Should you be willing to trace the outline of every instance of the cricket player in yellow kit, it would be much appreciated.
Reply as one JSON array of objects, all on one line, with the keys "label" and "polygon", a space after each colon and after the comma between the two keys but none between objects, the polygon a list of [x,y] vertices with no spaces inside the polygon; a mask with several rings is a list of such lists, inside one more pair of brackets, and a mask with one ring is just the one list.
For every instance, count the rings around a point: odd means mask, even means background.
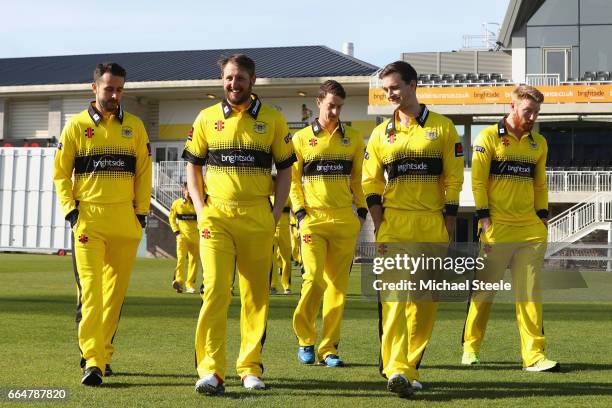
[{"label": "cricket player in yellow kit", "polygon": [[[189,162],[187,168],[187,181],[198,219],[198,227],[201,233],[200,252],[205,271],[203,301],[196,330],[196,362],[199,379],[195,387],[197,392],[212,395],[224,392],[224,381],[226,373],[226,345],[227,313],[231,298],[232,279],[235,265],[238,269],[241,301],[241,345],[236,367],[245,389],[264,389],[265,385],[261,378],[263,371],[261,354],[265,338],[269,299],[272,244],[277,222],[281,214],[289,192],[291,166],[295,159],[287,125],[281,114],[271,106],[265,105],[251,92],[255,81],[255,63],[244,54],[237,54],[220,60],[225,97],[222,102],[201,111],[194,123],[193,130],[186,143],[183,158]],[[274,188],[271,174],[273,160],[278,171]],[[275,202],[272,209],[268,197],[275,188]],[[205,185],[201,170],[205,163],[207,167]]]},{"label": "cricket player in yellow kit", "polygon": [[[289,219],[291,200],[288,198],[283,209],[281,216],[277,224],[274,238],[273,259],[273,264],[271,280],[271,294],[277,294],[276,286],[278,282],[278,276],[280,271],[280,280],[283,290],[283,294],[287,295],[292,293],[290,288],[291,284],[291,243]],[[273,203],[273,196],[270,201]]]},{"label": "cricket player in yellow kit", "polygon": [[[345,365],[338,355],[341,322],[345,304],[345,299],[358,233],[367,215],[366,203],[361,186],[361,169],[363,160],[364,144],[361,134],[340,121],[340,115],[346,96],[344,88],[337,81],[329,80],[322,84],[316,101],[320,115],[311,125],[295,133],[293,141],[297,159],[292,171],[291,198],[293,209],[298,219],[301,238],[301,250],[304,269],[300,300],[293,315],[293,327],[299,343],[298,360],[305,365],[318,361],[326,366],[337,367]],[[316,321],[322,303],[322,321],[321,340],[315,357]],[[353,210],[353,203],[357,209],[357,215]]]},{"label": "cricket player in yellow kit", "polygon": [[84,372],[81,382],[85,385],[95,386],[102,384],[102,369],[107,376],[112,374],[110,364],[114,349],[112,342],[118,326],[120,314],[136,254],[148,213],[152,183],[151,163],[147,133],[141,119],[123,110],[120,104],[126,75],[125,70],[115,62],[96,65],[92,87],[96,98],[87,109],[74,116],[63,129],[55,158],[54,181],[60,203],[73,231],[73,253],[78,294],[77,318],[78,338]]},{"label": "cricket player in yellow kit", "polygon": [[[546,172],[547,144],[543,136],[532,130],[544,98],[543,94],[531,86],[522,85],[513,90],[510,113],[498,123],[483,130],[475,140],[472,164],[472,187],[481,229],[481,254],[486,260],[484,269],[476,274],[475,279],[494,282],[502,278],[507,267],[510,267],[516,299],[516,317],[521,340],[521,352],[524,371],[559,371],[559,363],[546,358],[544,352],[545,341],[539,289],[539,274],[545,256],[547,237],[548,199]],[[478,364],[480,360],[479,354],[492,304],[492,293],[473,293],[469,307],[463,335],[464,354],[461,362],[466,365]]]},{"label": "cricket player in yellow kit", "polygon": [[[187,183],[183,183],[182,188],[183,198],[176,199],[172,204],[169,216],[169,223],[176,237],[177,263],[172,284],[177,293],[196,293],[196,283],[199,260],[199,235],[197,227],[197,219],[194,207],[187,188]],[[188,263],[187,268],[188,272],[186,282],[184,275],[185,271],[185,261],[188,257]]]},{"label": "cricket player in yellow kit", "polygon": [[[369,140],[363,163],[363,188],[375,228],[377,242],[445,243],[453,234],[463,176],[463,150],[453,123],[447,118],[431,111],[425,106],[419,104],[416,95],[416,85],[417,73],[411,65],[401,60],[386,66],[379,75],[388,100],[395,109],[393,116],[375,128]],[[417,369],[433,329],[437,308],[436,302],[414,301],[383,301],[379,304],[381,347],[381,372],[388,380],[388,389],[403,398],[412,395],[413,387],[420,388]]]}]

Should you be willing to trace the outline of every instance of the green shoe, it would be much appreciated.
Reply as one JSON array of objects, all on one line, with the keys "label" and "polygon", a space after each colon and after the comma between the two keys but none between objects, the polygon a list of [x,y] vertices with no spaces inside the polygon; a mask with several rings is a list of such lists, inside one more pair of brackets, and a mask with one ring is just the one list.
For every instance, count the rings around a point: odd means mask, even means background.
[{"label": "green shoe", "polygon": [[478,352],[464,352],[463,354],[461,363],[464,365],[471,365],[480,364],[480,360]]},{"label": "green shoe", "polygon": [[557,362],[544,357],[532,365],[528,367],[523,368],[524,371],[535,372],[560,372],[560,364]]}]

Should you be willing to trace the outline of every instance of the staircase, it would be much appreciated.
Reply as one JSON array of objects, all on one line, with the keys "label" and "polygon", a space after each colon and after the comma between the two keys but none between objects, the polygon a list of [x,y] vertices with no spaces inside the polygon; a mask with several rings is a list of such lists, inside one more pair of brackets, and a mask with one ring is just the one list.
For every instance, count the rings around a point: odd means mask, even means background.
[{"label": "staircase", "polygon": [[547,257],[552,255],[573,243],[583,238],[589,234],[597,230],[610,230],[612,221],[612,193],[608,193],[598,192],[581,202],[577,204],[560,214],[550,220],[548,226],[548,242]]}]

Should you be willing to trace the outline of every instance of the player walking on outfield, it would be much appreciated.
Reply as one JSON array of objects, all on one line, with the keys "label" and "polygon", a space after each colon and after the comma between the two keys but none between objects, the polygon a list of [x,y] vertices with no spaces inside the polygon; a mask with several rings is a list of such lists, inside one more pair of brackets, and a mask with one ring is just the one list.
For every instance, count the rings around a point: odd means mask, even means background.
[{"label": "player walking on outfield", "polygon": [[55,158],[54,181],[60,203],[73,231],[73,253],[78,294],[77,315],[76,319],[83,371],[82,384],[93,386],[102,384],[103,374],[112,375],[110,364],[114,349],[112,342],[117,329],[121,310],[148,211],[152,186],[152,170],[147,133],[141,119],[123,110],[120,104],[127,72],[118,64],[110,62],[96,65],[92,88],[96,99],[83,111],[73,117],[63,129]]},{"label": "player walking on outfield", "polygon": [[[521,353],[525,371],[559,371],[560,365],[556,361],[548,360],[544,353],[545,339],[543,331],[542,305],[539,299],[539,274],[545,256],[547,237],[548,199],[546,175],[547,144],[545,138],[532,130],[544,98],[543,94],[531,86],[521,85],[513,91],[509,114],[498,123],[483,130],[475,141],[472,163],[472,187],[481,230],[482,256],[486,257],[485,268],[476,274],[475,279],[493,282],[502,278],[507,267],[511,269],[514,290],[516,297],[516,315],[521,341]],[[463,352],[462,364],[470,365],[480,363],[479,353],[489,317],[494,294],[487,292],[474,293],[469,308],[463,335]]]},{"label": "player walking on outfield", "polygon": [[[271,281],[271,294],[277,294],[276,286],[278,282],[278,276],[280,271],[280,279],[283,290],[283,294],[288,295],[292,293],[290,288],[291,284],[291,242],[289,220],[290,207],[291,203],[289,198],[288,198],[283,209],[281,216],[277,224],[274,238],[273,253],[273,263]],[[274,198],[271,196],[271,202],[274,203]]]},{"label": "player walking on outfield", "polygon": [[[316,102],[319,109],[319,117],[309,126],[297,132],[293,138],[297,160],[292,171],[291,198],[293,209],[298,219],[301,238],[301,251],[304,268],[301,296],[293,317],[293,327],[299,342],[298,359],[302,364],[311,364],[317,361],[332,367],[342,366],[343,362],[338,355],[338,346],[340,339],[340,329],[349,277],[358,233],[367,215],[366,204],[361,185],[361,176],[364,146],[363,138],[358,132],[340,121],[340,115],[346,96],[344,88],[336,81],[329,80],[321,85]],[[317,337],[315,323],[322,302],[322,337],[315,357],[314,345]],[[357,208],[357,216],[353,210],[353,202]]]},{"label": "player walking on outfield", "polygon": [[[197,273],[199,262],[199,234],[197,228],[197,219],[193,203],[189,194],[187,183],[182,183],[182,190],[183,198],[176,199],[172,204],[169,219],[170,225],[176,237],[177,262],[173,279],[172,286],[178,293],[196,293],[196,286]],[[188,265],[187,282],[184,277],[185,262],[188,257]]]},{"label": "player walking on outfield", "polygon": [[[200,250],[203,266],[205,270],[203,302],[198,321],[195,340],[197,372],[200,378],[196,384],[196,392],[208,394],[223,393],[226,370],[226,343],[227,313],[231,298],[231,287],[234,268],[238,267],[241,304],[241,345],[236,367],[245,389],[264,389],[265,385],[261,378],[263,371],[261,355],[266,332],[269,298],[272,245],[276,224],[282,212],[290,187],[290,169],[295,159],[286,121],[278,111],[262,102],[252,91],[255,80],[255,62],[245,55],[239,54],[223,58],[220,63],[225,100],[201,111],[194,123],[183,152],[183,158],[188,161],[187,170],[188,186],[198,218],[198,227],[201,233]],[[278,170],[275,189],[275,203],[272,210],[268,197],[273,188],[271,169],[273,159]],[[202,166],[207,163],[205,191],[202,174]]]},{"label": "player walking on outfield", "polygon": [[[374,224],[377,242],[448,242],[453,233],[463,178],[463,150],[453,123],[447,118],[431,111],[424,105],[419,104],[416,94],[417,73],[411,65],[401,60],[385,66],[379,75],[387,98],[395,110],[392,117],[375,128],[369,140],[363,164],[363,188]],[[381,347],[381,374],[388,379],[388,389],[405,398],[413,393],[412,384],[419,389],[417,369],[433,329],[437,308],[436,302],[383,301],[379,304]]]}]

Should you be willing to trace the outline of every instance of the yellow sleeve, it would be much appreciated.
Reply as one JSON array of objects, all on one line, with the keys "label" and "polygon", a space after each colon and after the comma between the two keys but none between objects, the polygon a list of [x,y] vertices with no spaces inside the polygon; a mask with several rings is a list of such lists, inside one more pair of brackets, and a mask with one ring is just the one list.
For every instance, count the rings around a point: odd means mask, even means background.
[{"label": "yellow sleeve", "polygon": [[182,158],[191,163],[198,166],[205,166],[208,148],[205,131],[206,124],[205,111],[201,111],[196,118],[188,134],[184,150],[182,156]]},{"label": "yellow sleeve", "polygon": [[149,211],[152,188],[152,165],[149,140],[143,123],[139,120],[139,136],[136,154],[136,172],[134,182],[134,191],[135,199],[134,201],[135,213],[141,215],[147,215]]},{"label": "yellow sleeve", "polygon": [[490,168],[492,159],[494,152],[494,146],[490,143],[486,133],[484,131],[479,134],[474,143],[472,161],[472,188],[475,204],[476,211],[479,218],[485,218],[490,217],[490,211],[489,207],[487,189],[489,181]]},{"label": "yellow sleeve", "polygon": [[280,170],[288,168],[295,162],[295,157],[293,145],[291,141],[292,137],[289,131],[288,126],[283,116],[279,113],[275,121],[274,130],[275,132],[273,141],[271,147],[272,153],[276,168]]},{"label": "yellow sleeve", "polygon": [[456,216],[458,212],[459,202],[459,198],[463,183],[464,171],[464,156],[463,147],[461,143],[455,127],[453,123],[449,120],[448,126],[445,132],[446,137],[443,155],[443,181],[445,192],[445,212],[447,215]]},{"label": "yellow sleeve", "polygon": [[171,228],[174,233],[175,233],[180,230],[179,229],[178,223],[176,219],[177,213],[176,209],[178,201],[179,200],[175,200],[172,204],[171,209],[169,215],[169,221]]},{"label": "yellow sleeve", "polygon": [[544,148],[543,153],[536,163],[534,181],[534,202],[537,215],[541,218],[548,218],[548,200],[547,179],[546,174],[547,146],[546,142],[542,137],[542,141]]},{"label": "yellow sleeve", "polygon": [[301,137],[297,133],[293,139],[293,143],[296,159],[292,166],[292,179],[289,198],[291,202],[292,210],[296,214],[300,209],[305,209],[305,199],[302,182],[304,161],[300,144]]},{"label": "yellow sleeve", "polygon": [[[380,153],[380,131],[377,127],[373,132],[368,142],[364,157],[362,168],[362,186],[368,208],[377,204],[382,205],[382,196],[385,190],[386,182],[384,175],[384,169],[382,159]],[[384,131],[385,127],[379,127]]]},{"label": "yellow sleeve", "polygon": [[353,195],[353,200],[356,207],[358,215],[364,219],[367,215],[367,205],[366,203],[362,185],[362,170],[365,147],[362,135],[358,132],[356,132],[356,147],[355,154],[353,158],[350,187]]},{"label": "yellow sleeve", "polygon": [[76,153],[75,130],[70,122],[63,129],[57,148],[54,160],[54,171],[53,178],[57,196],[65,216],[66,216],[76,209],[76,205],[73,193],[73,185],[72,178]]}]

